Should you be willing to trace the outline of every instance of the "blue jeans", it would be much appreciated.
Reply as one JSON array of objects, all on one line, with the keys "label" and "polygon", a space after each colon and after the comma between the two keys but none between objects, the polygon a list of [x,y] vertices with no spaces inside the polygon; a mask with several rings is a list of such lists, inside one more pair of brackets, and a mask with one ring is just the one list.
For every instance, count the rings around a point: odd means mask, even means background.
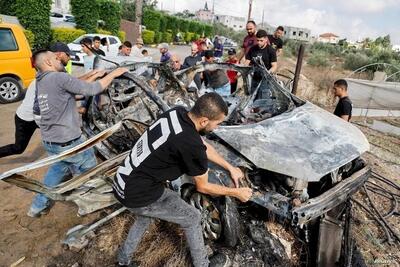
[{"label": "blue jeans", "polygon": [[225,96],[229,96],[230,94],[231,89],[230,84],[231,83],[228,83],[218,88],[214,88],[215,92],[219,94],[219,95],[224,97]]},{"label": "blue jeans", "polygon": [[[82,173],[92,168],[97,165],[96,159],[93,148],[90,148],[76,155],[62,160],[51,165],[48,170],[44,178],[43,184],[48,187],[54,187],[61,183],[67,176],[72,175],[77,175]],[[85,138],[81,136],[80,138],[74,141],[70,144],[66,146],[48,143],[43,142],[44,147],[48,154],[50,156],[59,154],[80,144],[84,142]],[[42,194],[37,194],[33,201],[30,209],[32,213],[39,213],[51,205],[51,200]]]}]

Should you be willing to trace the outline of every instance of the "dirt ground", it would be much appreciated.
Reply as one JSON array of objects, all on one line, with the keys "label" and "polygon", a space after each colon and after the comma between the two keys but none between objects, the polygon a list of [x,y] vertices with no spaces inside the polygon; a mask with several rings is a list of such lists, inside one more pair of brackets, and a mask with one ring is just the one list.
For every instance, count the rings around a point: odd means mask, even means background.
[{"label": "dirt ground", "polygon": [[[19,262],[18,266],[112,266],[117,248],[133,220],[132,216],[125,214],[115,219],[108,225],[95,232],[96,236],[92,241],[89,246],[80,252],[71,251],[63,248],[61,241],[64,237],[67,230],[78,224],[85,224],[105,215],[103,211],[84,217],[77,217],[77,207],[72,204],[56,203],[48,215],[37,219],[29,218],[26,214],[34,194],[1,181],[0,188],[2,193],[0,199],[0,267],[9,266],[14,263]],[[142,262],[143,266],[188,266],[189,260],[185,246],[185,239],[182,232],[168,224],[159,223],[150,229],[140,247],[136,258]],[[367,260],[368,266],[400,266],[399,255],[400,248],[399,244],[390,246],[383,241],[382,231],[372,222],[365,222],[366,215],[356,209],[357,229],[354,233],[363,254]],[[371,149],[364,157],[374,170],[399,183],[400,163],[400,144],[399,137],[387,135],[370,129],[362,125],[358,125],[367,137],[371,144]],[[334,103],[329,89],[332,80],[341,76],[340,71],[321,73],[316,69],[305,66],[303,73],[307,78],[302,79],[303,90],[299,92],[300,96],[306,98],[319,105],[324,106],[329,110]],[[33,137],[27,149],[22,155],[0,158],[0,173],[8,170],[34,161],[46,155],[41,145],[38,130]],[[0,146],[14,141],[14,113],[20,103],[14,103],[0,106],[0,113],[3,121],[0,130]],[[285,59],[282,65],[294,71],[294,61]],[[399,219],[398,215],[390,219],[390,223],[399,231]],[[42,170],[29,174],[40,180],[46,170]],[[304,90],[309,84],[314,86],[312,90]],[[386,203],[381,200],[380,206],[384,210]],[[354,118],[356,122],[363,122],[363,119]],[[399,123],[398,119],[393,119],[393,124]],[[358,195],[359,200],[366,197],[362,195]]]}]

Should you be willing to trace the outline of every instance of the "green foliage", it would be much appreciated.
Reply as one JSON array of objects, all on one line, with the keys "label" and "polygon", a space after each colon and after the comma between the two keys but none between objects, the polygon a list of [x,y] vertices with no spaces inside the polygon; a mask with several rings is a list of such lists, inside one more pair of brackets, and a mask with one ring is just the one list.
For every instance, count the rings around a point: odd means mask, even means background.
[{"label": "green foliage", "polygon": [[371,59],[367,57],[364,53],[360,52],[356,52],[358,53],[351,53],[345,56],[345,60],[343,66],[345,69],[354,70],[355,70],[368,64],[372,63]]},{"label": "green foliage", "polygon": [[71,0],[70,3],[71,7],[71,11],[75,18],[77,28],[82,29],[89,33],[95,33],[97,26],[97,22],[99,18],[99,5],[97,1],[77,0]]},{"label": "green foliage", "polygon": [[190,32],[197,33],[198,29],[198,24],[200,24],[195,21],[191,21],[189,22],[188,31]]},{"label": "green foliage", "polygon": [[168,32],[164,32],[162,35],[162,42],[171,43],[172,41],[172,33]]},{"label": "green foliage", "polygon": [[188,43],[192,41],[193,40],[195,40],[194,37],[195,34],[192,32],[187,32],[186,31],[184,40]]},{"label": "green foliage", "polygon": [[126,39],[126,32],[122,31],[118,31],[117,37],[119,38],[121,42],[124,42]]},{"label": "green foliage", "polygon": [[214,36],[214,30],[212,26],[210,25],[205,25],[204,28],[204,35],[208,37],[210,37]]},{"label": "green foliage", "polygon": [[308,64],[312,66],[319,67],[324,67],[328,66],[329,62],[328,59],[328,55],[326,52],[322,51],[314,51],[310,56],[307,61]]},{"label": "green foliage", "polygon": [[111,35],[113,34],[109,31],[101,29],[96,29],[96,33],[100,34]]},{"label": "green foliage", "polygon": [[135,17],[135,4],[133,1],[127,0],[122,0],[120,1],[121,7],[121,18],[126,20],[134,22],[136,18]]},{"label": "green foliage", "polygon": [[27,39],[30,46],[31,47],[35,46],[34,45],[35,37],[33,33],[31,32],[33,31],[28,30],[24,30],[24,33]]},{"label": "green foliage", "polygon": [[146,8],[145,7],[143,14],[143,25],[147,27],[145,28],[152,31],[159,31],[160,29],[160,21],[162,14],[161,12],[156,11]]},{"label": "green foliage", "polygon": [[58,41],[66,43],[69,43],[73,41],[79,37],[80,36],[86,33],[84,30],[67,28],[53,28],[52,31],[52,43]]},{"label": "green foliage", "polygon": [[153,44],[154,42],[155,32],[150,30],[143,30],[142,33],[142,38],[144,43],[147,44]]},{"label": "green foliage", "polygon": [[342,46],[334,44],[324,43],[320,42],[316,42],[310,47],[310,51],[312,52],[317,51],[322,51],[331,56],[341,56],[343,48]]},{"label": "green foliage", "polygon": [[110,31],[113,35],[117,35],[120,27],[121,13],[121,7],[118,3],[107,0],[100,0],[98,5],[99,18],[105,22],[104,29]]},{"label": "green foliage", "polygon": [[0,13],[6,15],[12,16],[16,16],[16,0],[0,0]]},{"label": "green foliage", "polygon": [[304,42],[299,41],[290,39],[286,39],[285,38],[283,47],[284,53],[284,55],[290,57],[297,57],[300,46],[300,45],[304,43]]},{"label": "green foliage", "polygon": [[178,18],[174,16],[166,16],[167,20],[166,30],[171,30],[174,36],[175,36],[178,31],[179,27],[178,22]]},{"label": "green foliage", "polygon": [[191,39],[191,41],[195,41],[199,39],[201,36],[199,34],[195,33]]},{"label": "green foliage", "polygon": [[39,48],[46,47],[50,40],[51,33],[50,28],[50,10],[51,0],[16,0],[14,7],[15,8],[15,12],[20,22],[24,27],[25,29],[29,30],[33,33],[35,37],[35,41],[34,48]]},{"label": "green foliage", "polygon": [[167,16],[163,16],[165,15],[161,16],[160,21],[159,31],[161,32],[165,32],[167,29]]},{"label": "green foliage", "polygon": [[154,41],[154,43],[160,43],[162,42],[162,38],[163,36],[162,32],[155,32]]},{"label": "green foliage", "polygon": [[180,32],[187,32],[189,27],[189,21],[184,19],[178,19],[178,24]]},{"label": "green foliage", "polygon": [[[190,11],[186,9],[187,10],[182,11],[184,12],[179,12],[174,15],[181,18],[189,19],[193,19],[195,16],[195,14],[190,12]],[[180,30],[183,31],[183,29]]]}]

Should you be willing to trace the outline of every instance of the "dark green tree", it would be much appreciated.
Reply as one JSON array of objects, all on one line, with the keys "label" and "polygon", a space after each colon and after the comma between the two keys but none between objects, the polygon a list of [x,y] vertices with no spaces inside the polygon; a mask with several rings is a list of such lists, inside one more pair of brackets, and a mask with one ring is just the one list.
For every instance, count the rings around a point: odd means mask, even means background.
[{"label": "dark green tree", "polygon": [[100,0],[99,3],[99,18],[105,22],[104,29],[111,32],[115,35],[117,35],[120,27],[121,13],[121,5],[115,2],[114,2],[107,0]]},{"label": "dark green tree", "polygon": [[6,15],[12,16],[16,16],[16,0],[0,0],[0,13]]},{"label": "dark green tree", "polygon": [[50,13],[51,0],[16,0],[15,5],[15,12],[20,22],[25,28],[33,33],[35,37],[35,43],[34,48],[39,48],[46,47],[49,43],[51,38],[50,21],[49,17]]},{"label": "dark green tree", "polygon": [[75,18],[77,28],[85,30],[88,33],[92,33],[96,32],[97,24],[99,17],[99,5],[98,1],[76,0],[71,0],[70,3],[71,7],[71,11]]}]

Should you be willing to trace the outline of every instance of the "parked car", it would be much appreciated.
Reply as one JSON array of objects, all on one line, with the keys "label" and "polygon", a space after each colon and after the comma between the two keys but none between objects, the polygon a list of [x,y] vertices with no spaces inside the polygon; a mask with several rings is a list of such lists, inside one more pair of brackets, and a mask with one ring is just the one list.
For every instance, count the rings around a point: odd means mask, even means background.
[{"label": "parked car", "polygon": [[21,26],[13,24],[2,23],[0,20],[0,98],[0,103],[9,103],[17,101],[24,95],[24,89],[28,87],[35,77],[36,73],[32,63],[32,55],[29,43],[28,42]]},{"label": "parked car", "polygon": [[109,47],[101,45],[101,49],[105,52],[106,56],[116,56],[118,53],[118,49],[121,44],[122,44],[119,38],[116,36],[101,34],[86,34],[79,37],[71,43],[68,44],[68,46],[72,52],[75,56],[71,58],[73,64],[83,64],[83,58],[86,54],[83,52],[81,47],[80,42],[83,38],[88,38],[93,39],[94,36],[99,36],[102,40],[102,44],[104,40],[105,41],[109,44]]}]

